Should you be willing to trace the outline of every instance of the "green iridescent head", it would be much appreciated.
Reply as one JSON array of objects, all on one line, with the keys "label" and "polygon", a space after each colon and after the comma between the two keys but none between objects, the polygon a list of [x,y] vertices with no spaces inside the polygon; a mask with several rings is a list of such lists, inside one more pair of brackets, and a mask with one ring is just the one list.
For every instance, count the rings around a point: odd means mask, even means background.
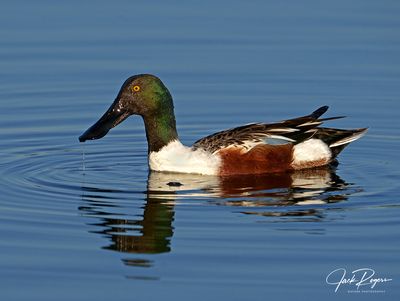
[{"label": "green iridescent head", "polygon": [[161,110],[168,110],[173,109],[173,105],[172,98],[168,90],[159,78],[153,75],[144,74],[129,77],[123,84],[117,97],[120,107],[130,112],[130,114],[135,114],[143,116],[156,114]]},{"label": "green iridescent head", "polygon": [[128,78],[122,86],[114,102],[102,117],[78,139],[82,142],[89,140],[98,139],[104,137],[110,129],[114,127],[131,115],[140,115],[144,119],[149,146],[149,151],[157,151],[169,142],[173,140],[177,139],[176,125],[173,108],[173,103],[171,95],[160,79],[153,75],[147,74],[140,74]]}]

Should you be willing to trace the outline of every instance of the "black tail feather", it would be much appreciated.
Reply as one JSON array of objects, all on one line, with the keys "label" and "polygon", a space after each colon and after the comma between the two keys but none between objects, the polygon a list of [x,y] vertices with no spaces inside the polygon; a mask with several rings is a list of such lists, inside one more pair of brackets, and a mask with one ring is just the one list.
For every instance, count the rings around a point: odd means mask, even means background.
[{"label": "black tail feather", "polygon": [[336,117],[332,117],[317,119],[322,122],[327,121],[339,119],[346,118],[346,116],[334,116]]},{"label": "black tail feather", "polygon": [[320,139],[326,143],[330,148],[333,154],[333,158],[337,156],[349,143],[358,139],[363,136],[366,132],[368,128],[364,128],[348,130],[329,128],[319,128],[314,137]]},{"label": "black tail feather", "polygon": [[319,108],[313,112],[309,115],[312,118],[317,119],[321,116],[328,110],[329,106],[323,106]]}]

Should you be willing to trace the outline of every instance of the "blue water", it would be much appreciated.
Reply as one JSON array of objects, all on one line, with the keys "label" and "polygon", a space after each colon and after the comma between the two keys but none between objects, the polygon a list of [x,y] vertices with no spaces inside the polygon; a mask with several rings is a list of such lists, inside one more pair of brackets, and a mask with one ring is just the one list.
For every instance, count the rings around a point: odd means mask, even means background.
[{"label": "blue water", "polygon": [[[339,300],[394,300],[400,297],[400,212],[399,115],[400,107],[400,3],[396,1],[291,1],[279,3],[260,1],[187,1],[13,1],[2,3],[0,13],[0,192],[0,300],[207,300],[295,300],[301,295],[311,299]],[[141,118],[131,117],[100,140],[79,144],[78,136],[100,117],[114,99],[123,82],[129,75],[152,72],[162,79],[173,95],[180,139],[189,145],[199,138],[219,130],[255,121],[275,121],[306,114],[322,105],[331,106],[327,116],[345,115],[349,118],[330,122],[329,126],[348,128],[370,127],[367,135],[347,148],[340,156],[337,169],[321,169],[282,176],[227,178],[149,173],[146,159],[147,147]],[[375,276],[393,279],[373,287],[365,286],[357,292],[354,284],[342,285],[335,294],[335,286],[326,283],[327,274],[339,268],[345,268],[348,276],[358,268],[374,269]],[[168,182],[181,182],[183,186],[167,186]]]}]

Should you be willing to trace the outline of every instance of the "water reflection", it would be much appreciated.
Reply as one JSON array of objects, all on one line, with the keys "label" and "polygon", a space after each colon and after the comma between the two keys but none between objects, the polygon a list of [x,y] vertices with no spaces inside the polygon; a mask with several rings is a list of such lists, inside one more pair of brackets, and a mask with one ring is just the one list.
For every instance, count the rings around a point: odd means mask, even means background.
[{"label": "water reflection", "polygon": [[[173,233],[173,229],[172,224],[174,217],[173,205],[167,203],[157,198],[154,198],[148,193],[142,215],[135,216],[123,211],[124,207],[112,200],[112,194],[118,194],[122,191],[114,190],[107,190],[90,187],[82,187],[84,192],[83,199],[87,205],[79,208],[83,212],[88,215],[98,218],[100,222],[90,225],[95,225],[99,230],[93,232],[98,233],[110,239],[110,244],[102,248],[128,253],[148,253],[146,254],[170,252],[170,239]],[[127,260],[126,264],[130,265],[145,266],[150,263],[132,262]],[[107,198],[104,194],[107,193]]]},{"label": "water reflection", "polygon": [[[153,172],[149,174],[147,188],[144,194],[144,205],[142,213],[138,214],[135,207],[135,214],[131,214],[132,209],[128,204],[133,203],[138,204],[137,191],[132,198],[131,192],[108,189],[96,188],[83,186],[83,200],[86,205],[79,208],[86,216],[96,217],[97,221],[93,225],[97,228],[94,232],[109,238],[109,244],[103,248],[126,253],[147,254],[162,253],[171,251],[171,240],[174,230],[174,207],[184,202],[194,205],[199,201],[204,205],[231,206],[239,209],[243,214],[277,218],[288,217],[292,220],[313,222],[323,219],[329,206],[320,205],[334,203],[346,200],[348,196],[358,190],[338,177],[333,167],[325,167],[282,174],[223,177]],[[122,259],[127,266],[150,267],[153,263],[147,259]],[[124,201],[119,201],[119,197],[123,197]]]},{"label": "water reflection", "polygon": [[347,199],[348,195],[355,192],[349,189],[351,185],[348,184],[337,175],[332,167],[322,167],[313,169],[301,170],[292,173],[268,175],[257,175],[241,178],[222,179],[220,186],[224,197],[231,197],[231,199],[223,199],[216,202],[217,204],[222,205],[254,207],[264,207],[279,206],[325,204],[342,201]]}]

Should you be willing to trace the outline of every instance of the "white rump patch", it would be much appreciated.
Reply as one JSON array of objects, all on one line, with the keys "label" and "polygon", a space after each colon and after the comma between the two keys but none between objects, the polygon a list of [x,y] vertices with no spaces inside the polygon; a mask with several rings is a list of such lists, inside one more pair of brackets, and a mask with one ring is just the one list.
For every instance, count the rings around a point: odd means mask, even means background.
[{"label": "white rump patch", "polygon": [[194,150],[189,147],[185,146],[179,141],[174,140],[157,152],[151,152],[149,156],[149,165],[151,170],[185,173],[191,173],[209,175],[217,175],[220,165],[220,157],[217,155],[211,154],[201,149]]},{"label": "white rump patch", "polygon": [[306,168],[324,165],[328,163],[332,157],[331,152],[327,144],[325,144],[322,140],[318,139],[310,139],[305,141],[294,146],[293,151],[293,158],[292,167],[296,169]]}]

